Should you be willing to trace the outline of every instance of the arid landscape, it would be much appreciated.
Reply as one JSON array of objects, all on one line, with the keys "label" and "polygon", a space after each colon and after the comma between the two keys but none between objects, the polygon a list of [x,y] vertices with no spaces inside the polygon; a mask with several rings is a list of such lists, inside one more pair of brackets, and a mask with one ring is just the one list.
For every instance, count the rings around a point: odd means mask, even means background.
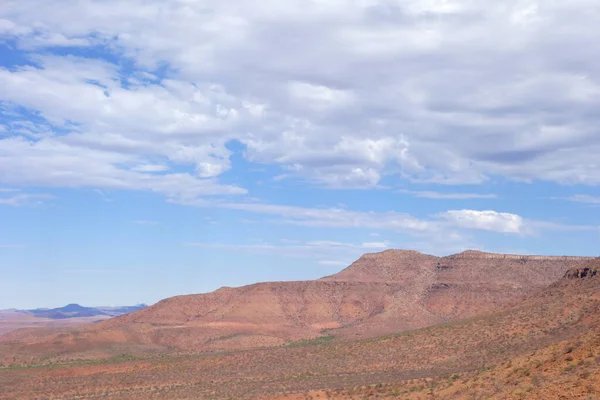
[{"label": "arid landscape", "polygon": [[329,399],[468,400],[600,400],[600,64],[600,1],[520,0],[487,1],[449,0],[295,0],[254,2],[245,0],[1,0],[0,5],[0,400],[190,400],[195,399],[325,400]]},{"label": "arid landscape", "polygon": [[144,308],[145,305],[130,306],[122,307],[83,307],[77,304],[70,304],[63,307],[51,309],[18,310],[14,309],[8,310],[0,310],[0,335],[17,329],[32,328],[64,328],[80,326],[105,320],[117,316]]},{"label": "arid landscape", "polygon": [[600,390],[600,262],[594,258],[503,255],[470,251],[440,258],[411,251],[392,250],[365,255],[340,273],[314,281],[261,283],[238,288],[223,288],[211,293],[170,298],[142,310],[86,326],[58,330],[50,328],[18,329],[0,337],[0,399],[142,398],[179,399],[215,398],[314,399],[340,398],[465,399],[510,398],[555,399],[596,399]]}]

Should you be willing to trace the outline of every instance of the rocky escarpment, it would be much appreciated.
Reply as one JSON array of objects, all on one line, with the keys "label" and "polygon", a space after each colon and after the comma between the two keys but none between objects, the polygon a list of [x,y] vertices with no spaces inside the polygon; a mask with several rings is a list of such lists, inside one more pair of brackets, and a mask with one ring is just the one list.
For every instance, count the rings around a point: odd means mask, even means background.
[{"label": "rocky escarpment", "polygon": [[585,267],[593,258],[587,257],[522,255],[485,253],[480,251],[469,251],[444,257],[438,257],[413,251],[399,250],[388,250],[384,252],[365,254],[342,272],[321,279],[327,281],[350,282],[395,282],[402,290],[390,300],[384,311],[346,329],[354,335],[360,332],[365,336],[381,333],[383,328],[391,331],[405,329],[398,321],[410,320],[415,312],[419,313],[423,325],[455,320],[489,312],[494,309],[519,300],[524,296],[546,287],[561,278],[568,269]]},{"label": "rocky escarpment", "polygon": [[327,281],[397,282],[406,285],[409,291],[425,287],[432,287],[438,284],[474,284],[517,287],[527,290],[532,287],[539,288],[544,287],[561,278],[568,269],[581,268],[594,259],[594,257],[497,254],[471,250],[443,257],[438,257],[408,250],[387,250],[382,252],[365,254],[347,268],[336,274],[320,279]]},{"label": "rocky escarpment", "polygon": [[470,250],[457,254],[444,257],[446,259],[478,259],[501,260],[513,260],[536,261],[568,262],[577,261],[582,261],[586,262],[592,260],[592,257],[576,256],[556,256],[534,255],[504,254],[488,253],[479,251]]},{"label": "rocky escarpment", "polygon": [[595,259],[591,257],[559,256],[524,255],[487,253],[478,251],[467,251],[462,253],[440,258],[436,266],[436,274],[440,282],[460,284],[468,283],[489,286],[499,287],[503,286],[513,289],[521,289],[525,291],[546,287],[562,277],[568,269],[582,268]]},{"label": "rocky escarpment", "polygon": [[[466,318],[489,312],[545,287],[563,277],[568,269],[585,269],[593,258],[504,255],[470,251],[442,258],[413,251],[388,250],[383,252],[364,255],[343,271],[316,281],[288,282],[268,282],[233,288],[223,288],[211,293],[172,297],[137,312],[92,325],[67,338],[53,338],[49,342],[76,346],[84,340],[97,344],[130,342],[196,351],[270,346],[321,335],[324,330],[337,338],[356,338],[374,337]],[[579,276],[591,273],[578,271]]]}]

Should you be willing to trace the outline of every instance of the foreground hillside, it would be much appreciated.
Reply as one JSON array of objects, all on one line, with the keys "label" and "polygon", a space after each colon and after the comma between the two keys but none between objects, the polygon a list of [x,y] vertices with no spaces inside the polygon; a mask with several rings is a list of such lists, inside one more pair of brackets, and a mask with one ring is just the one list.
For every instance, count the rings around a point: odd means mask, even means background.
[{"label": "foreground hillside", "polygon": [[339,342],[326,337],[313,341],[297,342],[291,345],[252,350],[197,354],[167,354],[144,357],[115,357],[110,359],[53,364],[38,359],[37,364],[11,366],[0,371],[1,398],[89,398],[106,397],[123,399],[272,398],[401,398],[420,399],[443,398],[514,398],[549,399],[594,398],[600,389],[600,276],[597,262],[569,272],[557,282],[538,292],[530,294],[523,300],[489,314],[451,323],[374,338]]},{"label": "foreground hillside", "polygon": [[374,398],[399,398],[405,400],[430,399],[579,399],[592,400],[600,397],[600,334],[591,332],[575,339],[566,340],[521,356],[506,360],[491,367],[478,370],[423,378],[417,378],[386,384],[373,384],[341,389],[317,390],[308,390],[303,392],[268,396],[272,399],[285,400],[330,399],[359,400]]},{"label": "foreground hillside", "polygon": [[212,293],[169,298],[142,310],[74,331],[55,334],[36,331],[16,332],[0,340],[16,342],[13,353],[25,360],[47,353],[87,358],[104,357],[120,353],[122,345],[137,345],[138,353],[174,351],[193,352],[277,346],[304,339],[333,336],[336,341],[374,337],[463,319],[486,313],[544,287],[560,277],[566,270],[589,262],[590,258],[499,255],[472,251],[441,258],[412,251],[389,250],[384,252],[365,255],[340,273],[314,281],[261,283],[237,288],[222,288]]}]

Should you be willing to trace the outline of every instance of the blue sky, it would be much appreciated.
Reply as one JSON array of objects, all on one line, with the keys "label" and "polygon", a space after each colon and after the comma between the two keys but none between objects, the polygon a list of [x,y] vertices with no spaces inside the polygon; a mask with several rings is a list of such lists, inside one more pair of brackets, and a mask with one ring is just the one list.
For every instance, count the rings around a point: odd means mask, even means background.
[{"label": "blue sky", "polygon": [[74,302],[89,305],[149,304],[172,295],[203,292],[265,280],[312,279],[336,272],[364,253],[399,247],[443,256],[469,249],[512,253],[597,256],[600,233],[600,131],[600,73],[594,54],[598,53],[597,1],[513,0],[496,4],[446,0],[420,0],[408,3],[391,0],[344,1],[332,0],[271,2],[163,1],[68,1],[58,8],[51,1],[7,1],[0,8],[0,308],[52,307]]}]

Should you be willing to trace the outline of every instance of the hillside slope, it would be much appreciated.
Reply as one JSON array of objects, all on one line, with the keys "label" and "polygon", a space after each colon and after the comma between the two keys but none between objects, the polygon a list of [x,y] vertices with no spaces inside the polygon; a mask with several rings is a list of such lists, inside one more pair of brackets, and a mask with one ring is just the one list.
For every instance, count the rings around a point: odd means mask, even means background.
[{"label": "hillside slope", "polygon": [[497,255],[472,251],[441,258],[412,251],[389,250],[384,252],[365,255],[340,273],[314,281],[260,283],[237,288],[222,288],[212,293],[171,297],[145,309],[70,332],[63,332],[54,336],[42,335],[32,332],[17,332],[0,338],[5,341],[21,341],[21,349],[51,349],[55,353],[88,352],[90,348],[110,349],[111,344],[132,344],[157,346],[165,351],[176,350],[190,352],[225,349],[236,349],[280,345],[294,341],[332,334],[339,340],[373,337],[462,319],[488,312],[543,287],[559,277],[569,268],[587,263],[590,258]]},{"label": "hillside slope", "polygon": [[100,362],[18,368],[0,370],[0,384],[5,389],[0,398],[37,398],[50,395],[61,398],[91,398],[106,396],[122,399],[157,398],[166,399],[209,398],[306,399],[310,398],[351,399],[375,398],[444,399],[500,398],[523,399],[594,399],[600,388],[600,276],[597,262],[568,271],[559,281],[513,305],[503,307],[490,314],[469,319],[387,336],[353,341],[324,343],[312,342],[273,348],[194,355],[175,355],[138,359],[112,359]]}]

